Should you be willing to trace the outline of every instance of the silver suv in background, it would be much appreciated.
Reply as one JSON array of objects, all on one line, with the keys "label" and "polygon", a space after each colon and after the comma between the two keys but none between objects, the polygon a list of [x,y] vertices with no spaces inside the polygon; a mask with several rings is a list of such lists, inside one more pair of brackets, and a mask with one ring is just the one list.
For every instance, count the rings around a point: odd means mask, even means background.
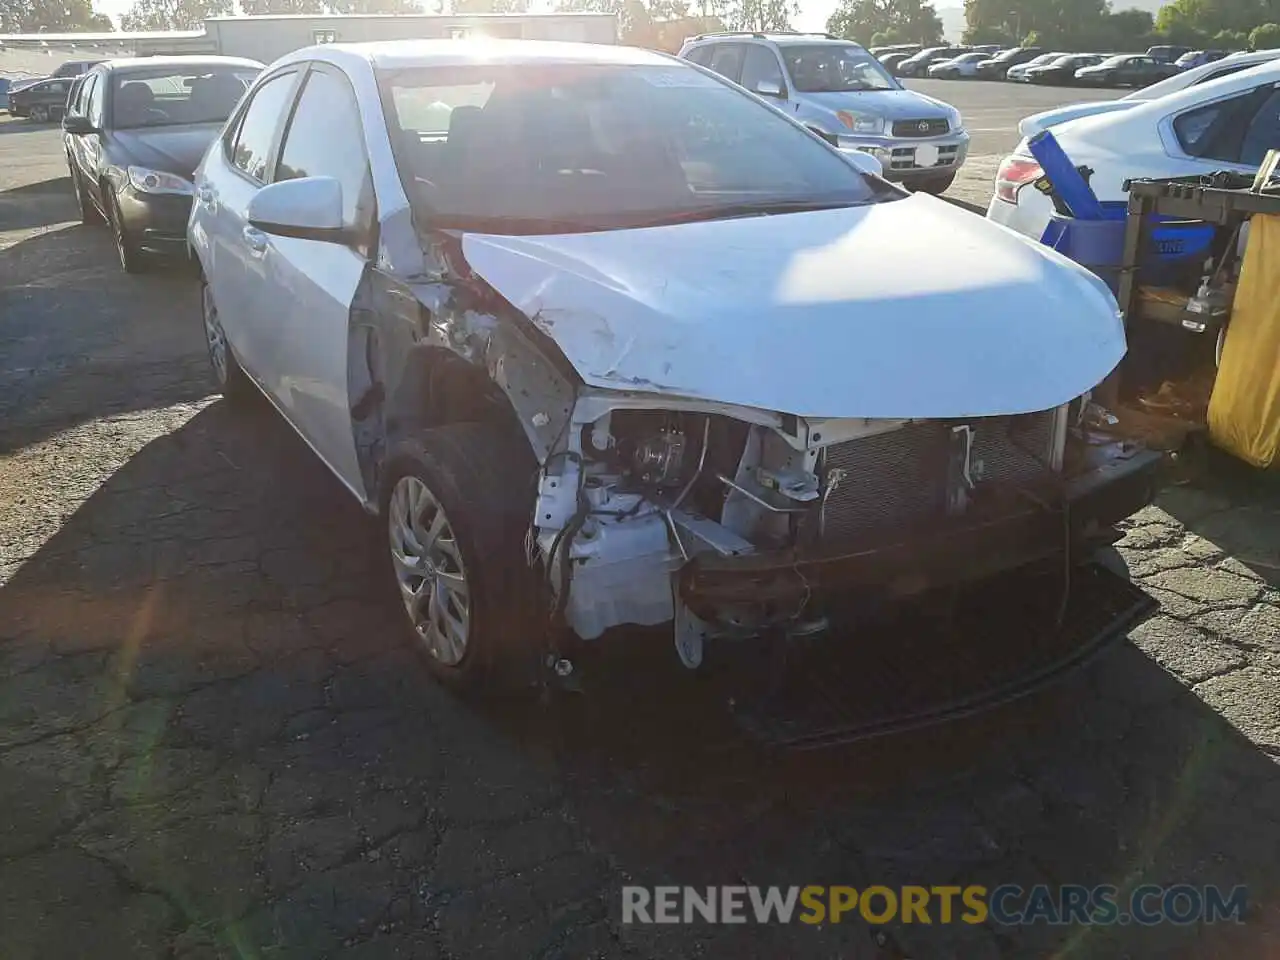
[{"label": "silver suv in background", "polygon": [[959,112],[951,105],[903,87],[870,53],[856,43],[824,34],[731,32],[699,35],[686,41],[678,55],[718,73],[768,101],[842,149],[870,153],[880,161],[886,178],[900,182],[909,189],[940,193],[951,185],[967,154],[969,139]]}]

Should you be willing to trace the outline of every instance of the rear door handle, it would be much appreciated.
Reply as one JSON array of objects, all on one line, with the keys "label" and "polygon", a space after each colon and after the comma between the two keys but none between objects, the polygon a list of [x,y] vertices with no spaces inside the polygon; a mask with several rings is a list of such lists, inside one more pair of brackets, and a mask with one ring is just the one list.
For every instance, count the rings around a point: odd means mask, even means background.
[{"label": "rear door handle", "polygon": [[268,246],[268,238],[265,233],[251,226],[245,226],[242,232],[243,239],[252,252],[261,253],[265,252]]}]

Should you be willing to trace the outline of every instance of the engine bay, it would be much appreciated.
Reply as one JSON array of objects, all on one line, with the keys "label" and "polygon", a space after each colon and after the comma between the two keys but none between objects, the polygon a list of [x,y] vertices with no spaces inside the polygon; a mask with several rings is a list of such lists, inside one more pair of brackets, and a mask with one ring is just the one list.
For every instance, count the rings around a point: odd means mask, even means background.
[{"label": "engine bay", "polygon": [[659,410],[651,398],[602,393],[581,395],[558,447],[549,455],[541,475],[529,553],[530,563],[542,560],[556,609],[576,636],[590,641],[615,625],[675,623],[678,649],[681,635],[752,634],[777,624],[803,621],[808,603],[745,603],[693,613],[680,597],[679,572],[699,556],[727,558],[851,545],[891,533],[989,509],[1008,499],[1052,500],[1064,466],[1064,456],[1071,405],[1023,415],[937,421],[850,419],[813,420],[696,401],[669,401]]}]

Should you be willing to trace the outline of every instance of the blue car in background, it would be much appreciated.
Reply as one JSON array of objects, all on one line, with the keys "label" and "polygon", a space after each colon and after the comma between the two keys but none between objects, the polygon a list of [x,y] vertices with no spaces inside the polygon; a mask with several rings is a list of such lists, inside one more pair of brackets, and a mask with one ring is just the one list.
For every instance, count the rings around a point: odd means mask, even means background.
[{"label": "blue car in background", "polygon": [[871,154],[880,162],[885,177],[912,189],[941,194],[951,185],[967,154],[970,139],[958,110],[948,104],[906,87],[864,48],[853,42],[824,34],[727,32],[701,35],[686,41],[678,56],[710,69],[763,98],[839,148]]}]

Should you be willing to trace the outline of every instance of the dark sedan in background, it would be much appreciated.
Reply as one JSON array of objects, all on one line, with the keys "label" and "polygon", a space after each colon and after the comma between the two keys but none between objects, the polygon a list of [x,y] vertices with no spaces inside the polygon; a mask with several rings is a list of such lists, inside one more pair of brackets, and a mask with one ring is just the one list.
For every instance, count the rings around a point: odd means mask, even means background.
[{"label": "dark sedan in background", "polygon": [[1073,84],[1078,70],[1097,65],[1105,59],[1104,55],[1094,54],[1069,54],[1043,65],[1028,69],[1023,78],[1026,82],[1042,84],[1066,86]]},{"label": "dark sedan in background", "polygon": [[977,79],[1002,80],[1006,79],[1006,73],[1012,67],[1027,63],[1046,53],[1041,47],[1020,47],[1006,50],[979,64],[976,69]]},{"label": "dark sedan in background", "polygon": [[929,66],[973,51],[973,48],[965,46],[940,46],[926,49],[899,62],[894,69],[895,75],[902,77],[923,77],[927,76]]},{"label": "dark sedan in background", "polygon": [[27,117],[36,122],[43,123],[58,120],[64,115],[68,94],[73,83],[73,79],[49,79],[38,81],[15,90],[11,87],[8,93],[8,110],[12,116]]},{"label": "dark sedan in background", "polygon": [[80,79],[63,123],[64,141],[72,183],[84,223],[104,220],[111,226],[122,268],[131,274],[145,267],[144,255],[186,255],[186,228],[194,192],[191,175],[230,114],[263,65],[250,59],[211,57],[153,57],[111,61],[96,66]]},{"label": "dark sedan in background", "polygon": [[1096,65],[1079,69],[1076,74],[1076,82],[1085,85],[1116,87],[1145,87],[1181,72],[1175,64],[1158,60],[1146,55],[1122,55],[1113,56]]}]

